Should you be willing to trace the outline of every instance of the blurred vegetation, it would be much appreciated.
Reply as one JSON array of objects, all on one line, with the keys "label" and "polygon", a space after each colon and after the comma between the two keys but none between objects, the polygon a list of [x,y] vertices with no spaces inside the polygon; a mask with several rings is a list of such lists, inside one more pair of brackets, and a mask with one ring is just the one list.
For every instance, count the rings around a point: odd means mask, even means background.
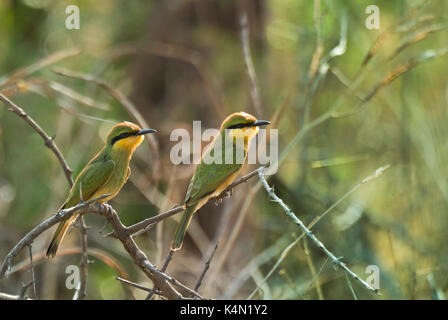
[{"label": "blurred vegetation", "polygon": [[[145,143],[138,150],[131,164],[132,178],[111,203],[127,226],[182,202],[194,167],[187,165],[174,166],[169,159],[171,130],[181,127],[191,130],[193,120],[202,120],[202,127],[216,128],[227,114],[241,110],[254,113],[241,42],[239,16],[243,10],[249,17],[250,45],[261,100],[262,118],[274,121],[279,133],[279,152],[284,157],[277,173],[268,180],[278,195],[307,225],[378,168],[390,164],[382,176],[363,185],[331,211],[312,229],[320,240],[365,280],[369,275],[365,272],[367,265],[379,266],[381,298],[351,280],[358,299],[442,299],[448,288],[445,263],[448,252],[445,244],[448,227],[447,139],[448,101],[447,76],[447,1],[374,1],[380,9],[380,30],[365,28],[366,8],[372,1],[300,1],[296,0],[232,1],[76,1],[81,15],[81,30],[65,29],[66,7],[74,1],[4,0],[0,2],[0,77],[32,64],[61,50],[77,47],[83,51],[0,88],[2,92],[22,108],[52,136],[76,175],[103,144],[107,131],[116,122],[132,119],[108,92],[89,82],[58,76],[50,70],[56,66],[102,78],[129,97],[152,127],[156,128],[162,167],[154,172],[154,154]],[[193,287],[218,237],[220,242],[200,292],[207,297],[246,298],[273,267],[285,248],[302,233],[272,201],[254,179],[240,186],[219,207],[209,203],[196,214],[187,242],[171,263],[167,272]],[[37,134],[3,104],[0,108],[0,254],[1,260],[25,233],[59,209],[69,188],[58,162]],[[343,271],[334,268],[312,242],[297,241],[253,298],[278,299],[353,299]],[[65,288],[65,267],[80,262],[80,254],[66,254],[52,260],[42,259],[35,262],[39,299],[70,299],[74,292]],[[117,240],[101,237],[108,229],[103,218],[87,214],[89,248],[99,249],[125,269],[130,280],[151,287],[149,281],[132,263]],[[87,299],[129,299],[129,292],[113,277],[121,274],[95,255],[90,257]],[[151,260],[160,267],[166,255],[178,215],[135,239]],[[26,268],[0,281],[1,292],[15,293],[32,277]],[[51,80],[94,100],[94,106],[86,106],[45,86]],[[52,230],[37,239],[32,246],[35,256],[46,249]],[[63,248],[79,247],[80,237],[76,229],[64,241]],[[145,292],[132,289],[135,298],[145,298]],[[225,248],[233,233],[237,237],[232,246]],[[29,259],[26,251],[14,263]],[[243,217],[241,228],[237,228],[239,217]],[[313,122],[328,113],[321,123]]]}]

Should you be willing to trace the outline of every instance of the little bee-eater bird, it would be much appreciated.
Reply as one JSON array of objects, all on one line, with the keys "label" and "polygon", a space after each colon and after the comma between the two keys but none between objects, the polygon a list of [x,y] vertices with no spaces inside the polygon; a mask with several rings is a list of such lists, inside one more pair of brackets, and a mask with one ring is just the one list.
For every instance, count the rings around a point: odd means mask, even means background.
[{"label": "little bee-eater bird", "polygon": [[[128,122],[121,122],[113,127],[108,134],[105,146],[100,150],[98,154],[91,159],[77,177],[72,187],[69,192],[68,198],[59,210],[77,205],[81,201],[85,201],[99,197],[103,195],[109,194],[111,195],[98,201],[99,203],[103,203],[111,199],[116,196],[129,177],[130,173],[129,163],[135,149],[142,143],[144,139],[143,135],[155,132],[157,131],[153,129],[141,129],[138,125]],[[77,214],[67,220],[60,223],[54,234],[47,251],[46,255],[54,257],[63,239],[70,227],[77,218]]]},{"label": "little bee-eater bird", "polygon": [[[187,191],[184,205],[185,211],[179,223],[171,245],[171,250],[180,250],[188,227],[194,213],[207,203],[209,199],[217,196],[225,190],[233,181],[237,176],[243,165],[247,156],[248,147],[251,139],[255,137],[259,130],[259,126],[270,124],[270,121],[258,120],[253,116],[244,112],[238,112],[232,114],[225,119],[222,124],[219,133],[204,152],[199,163],[197,165]],[[221,155],[222,161],[208,163],[203,159],[212,157],[211,152],[216,153],[217,148],[222,150]],[[226,152],[232,152],[232,161],[226,161]],[[243,155],[242,161],[236,161],[236,155]],[[226,139],[229,139],[230,143],[226,144]]]}]

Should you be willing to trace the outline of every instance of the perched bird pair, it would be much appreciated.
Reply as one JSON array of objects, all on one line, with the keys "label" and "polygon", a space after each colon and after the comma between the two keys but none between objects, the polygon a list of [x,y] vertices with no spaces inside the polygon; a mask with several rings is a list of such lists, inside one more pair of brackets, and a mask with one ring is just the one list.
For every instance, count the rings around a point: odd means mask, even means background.
[{"label": "perched bird pair", "polygon": [[[207,203],[209,199],[218,195],[226,189],[235,179],[242,167],[247,154],[250,140],[258,133],[258,127],[269,124],[269,121],[258,120],[253,116],[243,112],[230,114],[223,122],[219,132],[202,156],[200,162],[196,167],[187,191],[185,202],[185,211],[178,226],[171,244],[171,250],[180,250],[188,227],[194,213]],[[59,211],[76,205],[81,201],[86,201],[110,193],[109,197],[101,199],[98,203],[103,203],[116,196],[129,177],[130,173],[129,163],[134,151],[142,142],[145,134],[156,132],[152,129],[142,129],[138,126],[129,122],[122,122],[113,127],[107,137],[107,142],[97,155],[92,158],[77,177],[67,199]],[[224,149],[226,139],[230,139],[234,154],[243,154],[243,161],[232,161],[232,163],[226,163],[225,152],[222,152],[222,161],[218,163],[208,163],[203,159],[211,156],[212,151],[218,148]],[[76,215],[60,223],[49,245],[46,255],[54,257],[63,239],[70,227],[77,219]]]}]

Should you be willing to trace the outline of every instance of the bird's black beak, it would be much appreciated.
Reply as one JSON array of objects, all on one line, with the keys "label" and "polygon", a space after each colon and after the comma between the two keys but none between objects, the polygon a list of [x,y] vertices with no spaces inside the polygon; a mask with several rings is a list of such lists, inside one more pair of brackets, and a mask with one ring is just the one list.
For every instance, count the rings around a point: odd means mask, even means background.
[{"label": "bird's black beak", "polygon": [[137,135],[142,135],[152,133],[154,133],[158,131],[154,129],[141,129],[143,130],[139,130],[136,134]]},{"label": "bird's black beak", "polygon": [[252,125],[253,126],[260,126],[269,125],[270,123],[269,121],[263,120],[259,120],[255,121]]}]

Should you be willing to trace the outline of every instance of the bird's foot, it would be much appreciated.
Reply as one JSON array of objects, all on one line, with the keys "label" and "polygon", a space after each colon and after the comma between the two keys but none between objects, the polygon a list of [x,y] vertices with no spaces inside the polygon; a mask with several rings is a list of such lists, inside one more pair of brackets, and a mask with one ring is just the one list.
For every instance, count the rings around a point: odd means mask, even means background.
[{"label": "bird's foot", "polygon": [[112,213],[113,209],[111,205],[110,205],[106,202],[103,203],[103,207],[104,207],[106,211],[104,212]]},{"label": "bird's foot", "polygon": [[216,206],[219,206],[223,201],[222,197],[216,197],[214,202]]}]

